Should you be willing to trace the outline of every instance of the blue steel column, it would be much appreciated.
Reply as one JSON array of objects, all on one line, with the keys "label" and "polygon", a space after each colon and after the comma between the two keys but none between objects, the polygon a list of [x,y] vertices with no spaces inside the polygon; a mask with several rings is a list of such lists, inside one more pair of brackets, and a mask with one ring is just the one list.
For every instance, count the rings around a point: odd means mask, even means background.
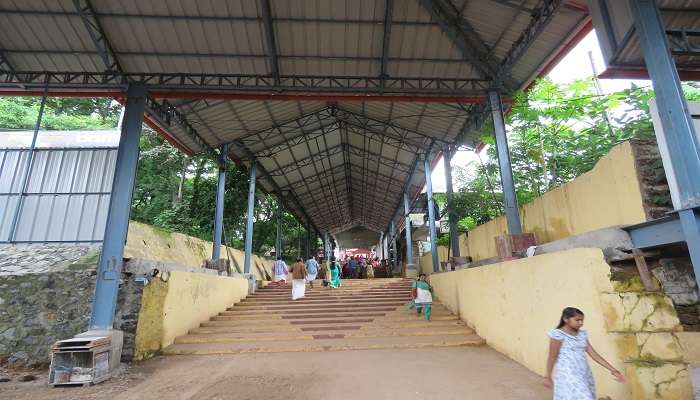
[{"label": "blue steel column", "polygon": [[250,164],[250,176],[248,198],[247,221],[246,225],[245,244],[244,273],[250,273],[252,261],[252,249],[254,216],[255,198],[256,173],[257,167],[257,162],[253,159]]},{"label": "blue steel column", "polygon": [[390,226],[391,247],[392,261],[392,271],[395,271],[396,269],[398,258],[397,252],[396,231],[395,223],[392,219]]},{"label": "blue steel column", "polygon": [[226,162],[228,150],[228,145],[223,145],[219,148],[221,152],[219,162],[218,181],[216,199],[213,242],[212,259],[217,260],[220,258],[220,254],[222,238],[222,234],[224,211],[224,199],[226,175]]},{"label": "blue steel column", "polygon": [[124,246],[127,237],[133,190],[139,155],[139,141],[142,127],[147,88],[141,85],[132,85],[128,88],[126,106],[122,126],[107,218],[102,249],[100,257],[90,323],[90,330],[105,330],[112,329],[117,298],[120,274],[122,267]]},{"label": "blue steel column", "polygon": [[416,269],[413,261],[413,250],[411,234],[410,207],[408,192],[404,192],[403,196],[405,217],[405,228],[406,250],[406,258],[407,270],[412,269]]},{"label": "blue steel column", "polygon": [[31,144],[29,148],[26,164],[20,183],[20,190],[18,198],[11,223],[8,240],[12,243],[15,239],[17,227],[22,209],[31,171],[37,139],[42,119],[48,92],[48,84],[44,89],[33,133]]},{"label": "blue steel column", "polygon": [[435,211],[432,188],[430,159],[428,154],[426,154],[424,160],[425,182],[426,191],[428,203],[429,227],[429,233],[431,248],[431,255],[433,267],[433,271],[435,272],[439,271],[439,260],[437,246],[437,242],[435,220]]},{"label": "blue steel column", "polygon": [[330,261],[330,250],[329,241],[328,232],[325,232],[324,235],[324,239],[323,243],[324,247],[324,258],[326,262]]},{"label": "blue steel column", "polygon": [[277,210],[277,214],[275,244],[275,256],[277,257],[281,255],[282,249],[282,214],[283,216],[281,198],[278,203]]},{"label": "blue steel column", "polygon": [[694,128],[693,124],[681,86],[677,70],[666,41],[664,26],[655,1],[651,0],[629,0],[636,30],[656,96],[659,114],[664,131],[655,134],[664,136],[660,143],[665,142],[671,163],[673,167],[680,204],[675,204],[689,251],[696,279],[700,287],[700,229],[698,211],[700,207],[700,142]]},{"label": "blue steel column", "polygon": [[449,233],[452,255],[454,257],[460,257],[459,238],[459,233],[457,229],[457,218],[454,209],[453,185],[452,180],[450,158],[451,160],[451,152],[449,147],[445,146],[443,150],[443,156],[445,173],[447,205],[449,224]]},{"label": "blue steel column", "polygon": [[501,180],[503,191],[505,210],[508,228],[510,234],[518,234],[522,233],[522,229],[519,215],[518,204],[515,190],[510,156],[508,147],[501,97],[499,91],[489,91],[489,98],[494,127],[494,132],[497,150]]}]

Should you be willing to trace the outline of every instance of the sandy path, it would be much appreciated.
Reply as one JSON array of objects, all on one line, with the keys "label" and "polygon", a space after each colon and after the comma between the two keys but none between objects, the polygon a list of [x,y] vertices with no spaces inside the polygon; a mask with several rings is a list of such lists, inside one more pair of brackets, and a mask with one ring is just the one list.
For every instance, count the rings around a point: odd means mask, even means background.
[{"label": "sandy path", "polygon": [[52,400],[65,399],[87,400],[92,399],[127,400],[134,399],[186,399],[289,400],[412,399],[449,400],[488,399],[511,400],[548,399],[551,395],[541,384],[541,379],[523,367],[487,347],[471,348],[456,348],[350,351],[310,353],[251,354],[219,356],[180,356],[160,357],[134,366],[121,376],[93,387],[79,388],[52,388],[41,382],[17,383],[0,383],[0,399]]}]

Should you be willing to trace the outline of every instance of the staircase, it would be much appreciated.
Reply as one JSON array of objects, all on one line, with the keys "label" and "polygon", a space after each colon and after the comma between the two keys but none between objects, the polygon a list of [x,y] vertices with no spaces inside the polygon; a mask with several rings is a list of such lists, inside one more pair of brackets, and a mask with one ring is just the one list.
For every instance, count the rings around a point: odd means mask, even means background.
[{"label": "staircase", "polygon": [[291,301],[291,284],[283,288],[271,285],[264,288],[192,330],[187,335],[176,338],[174,344],[164,349],[163,353],[169,355],[198,354],[222,354],[319,351],[464,346],[484,345],[484,341],[454,315],[438,302],[433,304],[432,320],[428,322],[416,316],[415,310],[406,310],[403,306],[410,298],[411,280],[398,278],[368,280],[343,280],[341,289],[328,289],[317,284],[313,290],[307,287],[306,298]]}]

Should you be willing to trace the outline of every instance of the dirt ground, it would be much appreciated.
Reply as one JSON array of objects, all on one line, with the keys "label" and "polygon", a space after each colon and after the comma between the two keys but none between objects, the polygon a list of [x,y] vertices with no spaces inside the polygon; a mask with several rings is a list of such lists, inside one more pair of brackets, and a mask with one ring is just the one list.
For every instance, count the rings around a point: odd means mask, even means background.
[{"label": "dirt ground", "polygon": [[0,383],[0,399],[36,400],[93,399],[125,400],[130,399],[202,399],[273,400],[428,399],[433,400],[474,399],[525,400],[551,398],[551,393],[543,387],[538,376],[500,354],[487,347],[460,347],[395,350],[377,350],[307,353],[252,354],[217,356],[178,356],[160,357],[134,365],[121,372],[119,376],[92,387],[47,387],[45,371],[38,381]]}]

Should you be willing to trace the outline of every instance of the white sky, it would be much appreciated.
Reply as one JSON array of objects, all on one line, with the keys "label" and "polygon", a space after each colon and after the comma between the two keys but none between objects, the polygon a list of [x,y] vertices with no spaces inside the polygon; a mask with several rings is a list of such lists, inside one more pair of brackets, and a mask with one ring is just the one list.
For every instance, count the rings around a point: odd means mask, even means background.
[{"label": "white sky", "polygon": [[[595,32],[592,31],[565,57],[553,69],[548,75],[554,82],[565,84],[581,78],[592,77],[593,73],[588,54],[591,50],[598,75],[606,69]],[[651,81],[642,81],[603,79],[600,84],[604,93],[616,92],[630,87],[633,82],[638,86],[649,86]],[[474,160],[478,161],[473,151],[463,150],[458,152],[452,159],[454,191],[459,189],[456,183],[455,167],[467,165]],[[436,166],[432,173],[433,190],[437,193],[445,192],[444,163],[442,159]],[[481,151],[481,156],[485,162],[486,152]]]}]

